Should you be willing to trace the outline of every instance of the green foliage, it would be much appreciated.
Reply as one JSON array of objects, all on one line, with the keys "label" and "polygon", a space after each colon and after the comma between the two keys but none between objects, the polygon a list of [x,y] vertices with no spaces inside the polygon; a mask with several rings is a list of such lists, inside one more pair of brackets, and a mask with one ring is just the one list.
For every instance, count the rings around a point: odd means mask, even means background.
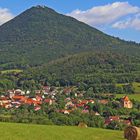
[{"label": "green foliage", "polygon": [[107,127],[107,128],[115,130],[124,130],[124,129],[127,125],[124,124],[116,121],[112,121]]},{"label": "green foliage", "polygon": [[[85,52],[87,53],[81,53],[64,58],[53,61],[46,65],[25,71],[25,78],[29,76],[28,75],[32,74],[32,78],[36,79],[37,80],[44,80],[44,82],[48,81],[50,83],[56,86],[56,84],[60,86],[78,85],[79,90],[86,90],[91,87],[93,88],[92,92],[95,93],[135,93],[135,88],[137,92],[138,90],[135,85],[134,87],[134,81],[140,82],[140,78],[139,80],[140,75],[139,68],[138,69],[134,68],[134,64],[135,66],[139,65],[139,59],[134,59],[133,57],[129,56],[122,55],[115,53],[110,53],[112,54],[106,52],[105,54],[101,53]],[[109,61],[113,61],[113,65],[111,62]],[[117,84],[120,83],[122,84]]]}]

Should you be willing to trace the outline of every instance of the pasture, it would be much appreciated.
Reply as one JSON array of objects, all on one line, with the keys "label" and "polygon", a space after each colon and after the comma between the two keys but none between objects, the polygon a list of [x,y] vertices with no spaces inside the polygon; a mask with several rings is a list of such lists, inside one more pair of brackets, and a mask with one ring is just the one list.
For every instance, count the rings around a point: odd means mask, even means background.
[{"label": "pasture", "polygon": [[6,70],[0,71],[2,74],[15,73],[20,73],[24,71],[22,70],[16,69],[12,69],[10,70]]},{"label": "pasture", "polygon": [[123,137],[123,132],[121,131],[116,131],[103,129],[93,128],[82,128],[67,126],[53,126],[41,125],[25,124],[7,123],[0,123],[0,135],[2,140],[124,140]]},{"label": "pasture", "polygon": [[[140,94],[140,83],[136,82],[132,82],[134,83],[131,83],[134,89],[135,94]],[[123,87],[124,85],[128,85],[130,83],[124,83],[122,84],[116,84],[117,87]]]},{"label": "pasture", "polygon": [[[126,95],[131,99],[133,99],[139,101],[140,101],[140,83],[136,82],[134,82],[132,83],[134,90],[135,94],[116,94],[116,98],[121,98]],[[120,86],[120,87],[124,85],[127,85],[127,83],[125,84],[118,84],[115,86]]]},{"label": "pasture", "polygon": [[140,101],[140,94],[127,94],[129,95],[126,94],[116,94],[116,98],[121,98],[125,96],[126,95],[130,98],[129,99],[133,100],[131,99],[133,99],[137,101]]}]

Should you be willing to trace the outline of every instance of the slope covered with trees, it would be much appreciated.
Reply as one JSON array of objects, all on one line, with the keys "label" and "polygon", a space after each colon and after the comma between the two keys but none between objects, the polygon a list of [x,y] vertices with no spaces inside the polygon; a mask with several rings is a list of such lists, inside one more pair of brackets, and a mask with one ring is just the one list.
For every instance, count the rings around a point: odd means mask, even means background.
[{"label": "slope covered with trees", "polygon": [[111,52],[102,53],[98,52],[94,53],[90,52],[85,52],[87,53],[82,53],[66,57],[65,58],[56,60],[49,63],[48,64],[38,68],[35,68],[33,71],[29,71],[29,73],[36,73],[41,76],[46,77],[49,81],[54,82],[56,81],[67,80],[71,83],[76,83],[81,82],[98,84],[101,83],[107,84],[114,83],[128,83],[136,81],[136,82],[140,82],[140,63],[139,65],[140,59],[132,56],[127,56],[121,55],[117,53],[109,53]]},{"label": "slope covered with trees", "polygon": [[47,85],[48,83],[55,86],[62,86],[77,85],[86,88],[85,90],[90,87],[94,87],[96,93],[97,92],[104,93],[108,92],[115,93],[133,93],[135,92],[133,88],[134,88],[133,83],[135,82],[139,83],[140,81],[140,59],[132,56],[122,55],[118,53],[114,53],[106,52],[103,53],[99,52],[94,53],[92,52],[87,52],[85,53],[81,53],[73,55],[70,55],[64,58],[62,58],[52,61],[47,64],[33,68],[28,68],[28,69],[23,71],[23,72],[18,73],[15,71],[8,73],[2,73],[0,76],[0,81],[1,89],[10,89],[14,88],[31,89],[38,89],[41,85],[39,84]]}]

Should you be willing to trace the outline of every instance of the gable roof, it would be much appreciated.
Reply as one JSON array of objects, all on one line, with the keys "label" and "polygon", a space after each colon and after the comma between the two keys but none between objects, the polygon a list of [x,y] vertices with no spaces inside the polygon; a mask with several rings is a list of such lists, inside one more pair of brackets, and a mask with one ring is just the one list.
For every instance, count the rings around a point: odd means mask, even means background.
[{"label": "gable roof", "polygon": [[123,99],[123,101],[130,101],[128,96],[124,96]]}]

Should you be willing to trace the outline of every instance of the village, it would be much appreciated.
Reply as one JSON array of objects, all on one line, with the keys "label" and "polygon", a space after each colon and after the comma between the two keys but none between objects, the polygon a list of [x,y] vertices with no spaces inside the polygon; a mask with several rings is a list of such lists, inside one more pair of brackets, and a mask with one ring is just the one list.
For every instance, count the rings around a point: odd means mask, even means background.
[{"label": "village", "polygon": [[[111,94],[104,96],[96,96],[92,98],[84,95],[86,94],[83,90],[83,92],[79,91],[74,87],[59,87],[43,86],[41,90],[36,90],[32,93],[28,90],[26,91],[18,89],[8,90],[3,94],[1,94],[0,99],[0,107],[1,109],[12,110],[12,109],[17,110],[23,105],[33,106],[33,111],[37,112],[38,111],[42,109],[42,105],[44,104],[48,106],[48,108],[53,105],[61,104],[61,102],[63,102],[61,106],[57,107],[56,112],[64,114],[68,116],[69,115],[73,112],[79,110],[80,110],[81,114],[91,114],[91,111],[94,116],[100,116],[104,118],[104,125],[107,126],[111,124],[113,122],[121,123],[125,125],[131,125],[132,118],[130,117],[120,117],[122,116],[126,116],[125,114],[120,116],[119,114],[115,115],[110,114],[105,111],[104,110],[103,108],[101,112],[98,106],[107,107],[111,104],[115,105],[114,110],[117,110],[118,108],[122,109],[130,110],[133,108],[133,104],[128,97],[129,96],[125,96],[120,99],[119,100],[114,98]],[[62,96],[62,101],[60,102],[58,101],[60,96]]]}]

